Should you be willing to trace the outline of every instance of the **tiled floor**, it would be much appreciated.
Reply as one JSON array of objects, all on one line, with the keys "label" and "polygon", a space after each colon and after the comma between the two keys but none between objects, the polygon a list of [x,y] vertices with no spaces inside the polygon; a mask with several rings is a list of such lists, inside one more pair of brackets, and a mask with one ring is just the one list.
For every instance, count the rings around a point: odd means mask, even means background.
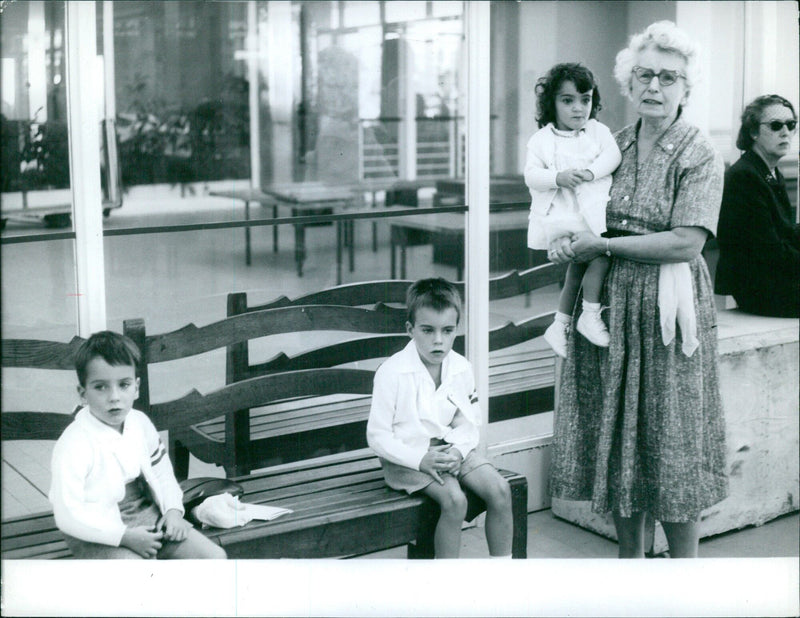
[{"label": "tiled floor", "polygon": [[[794,512],[757,527],[753,526],[701,540],[699,555],[704,558],[767,558],[800,556],[800,513]],[[528,536],[527,553],[529,559],[597,559],[617,557],[617,546],[616,542],[553,516],[550,509],[528,514]],[[483,527],[465,529],[462,535],[461,558],[484,558],[488,556]],[[405,547],[367,555],[365,558],[394,558],[401,559],[405,557]]]}]

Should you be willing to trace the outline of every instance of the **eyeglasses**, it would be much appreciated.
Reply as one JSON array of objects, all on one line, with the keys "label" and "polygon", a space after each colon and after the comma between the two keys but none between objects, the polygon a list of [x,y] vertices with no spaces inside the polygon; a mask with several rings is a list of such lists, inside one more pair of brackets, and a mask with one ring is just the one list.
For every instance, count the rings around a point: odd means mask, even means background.
[{"label": "eyeglasses", "polygon": [[669,70],[662,70],[656,74],[653,70],[637,66],[634,66],[632,70],[633,74],[639,82],[649,85],[655,76],[657,77],[661,86],[669,86],[675,83],[679,77],[686,79],[685,75],[677,71]]},{"label": "eyeglasses", "polygon": [[768,126],[774,132],[779,132],[782,128],[785,125],[788,130],[792,132],[796,129],[797,125],[797,120],[790,120],[782,121],[775,120],[768,122],[762,122],[758,124]]}]

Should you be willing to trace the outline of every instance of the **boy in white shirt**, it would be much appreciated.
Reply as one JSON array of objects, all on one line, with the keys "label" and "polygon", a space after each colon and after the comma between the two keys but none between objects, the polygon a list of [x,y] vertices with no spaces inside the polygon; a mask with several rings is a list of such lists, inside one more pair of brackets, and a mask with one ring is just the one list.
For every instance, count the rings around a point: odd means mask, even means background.
[{"label": "boy in white shirt", "polygon": [[144,558],[175,559],[226,558],[225,551],[196,530],[183,517],[182,492],[176,480],[168,455],[155,427],[145,414],[132,408],[139,391],[139,381],[135,369],[140,357],[139,350],[128,337],[109,331],[94,333],[82,344],[76,355],[75,364],[79,382],[77,389],[84,405],[56,443],[52,458],[52,482],[49,498],[53,506],[55,520],[75,558]]},{"label": "boy in white shirt", "polygon": [[380,457],[387,485],[411,493],[422,491],[438,503],[441,512],[434,535],[435,558],[457,558],[460,550],[461,527],[467,511],[467,500],[462,485],[476,493],[486,504],[486,535],[491,557],[511,558],[513,523],[510,487],[491,463],[478,453],[480,414],[471,363],[452,349],[461,315],[461,298],[456,288],[443,278],[417,280],[408,290],[406,301],[408,316],[406,327],[411,340],[408,345],[385,361],[376,372],[367,432],[368,444]]}]

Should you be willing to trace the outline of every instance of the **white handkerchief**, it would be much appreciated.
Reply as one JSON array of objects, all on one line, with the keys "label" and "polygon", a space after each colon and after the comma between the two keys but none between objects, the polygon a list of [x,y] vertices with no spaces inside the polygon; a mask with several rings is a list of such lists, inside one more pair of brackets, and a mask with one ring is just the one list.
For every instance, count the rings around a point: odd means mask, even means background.
[{"label": "white handkerchief", "polygon": [[266,520],[268,521],[292,512],[292,510],[285,508],[258,504],[242,503],[245,508],[245,513],[252,519]]},{"label": "white handkerchief", "polygon": [[676,332],[676,323],[681,328],[682,342],[682,351],[687,356],[691,356],[699,345],[697,334],[696,316],[694,308],[694,296],[690,269],[687,262],[661,264],[659,275],[659,296],[658,300],[663,344],[667,345],[674,339]]}]

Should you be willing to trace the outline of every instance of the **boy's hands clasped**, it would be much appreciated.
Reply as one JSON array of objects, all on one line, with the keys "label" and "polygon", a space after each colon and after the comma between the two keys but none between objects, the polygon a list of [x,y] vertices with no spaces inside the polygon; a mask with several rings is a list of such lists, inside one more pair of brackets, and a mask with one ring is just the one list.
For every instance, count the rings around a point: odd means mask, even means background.
[{"label": "boy's hands clasped", "polygon": [[128,548],[147,559],[155,558],[162,545],[162,541],[164,534],[161,530],[153,531],[144,526],[136,526],[134,527],[128,527],[123,535],[120,545]]},{"label": "boy's hands clasped", "polygon": [[420,471],[428,474],[434,478],[439,484],[443,485],[444,481],[440,475],[445,474],[457,475],[461,465],[463,458],[459,451],[448,444],[431,447],[421,461],[419,467]]},{"label": "boy's hands clasped", "polygon": [[171,508],[165,515],[161,516],[155,526],[155,530],[142,526],[128,527],[123,535],[120,545],[127,547],[147,559],[155,558],[165,541],[182,542],[187,538],[188,532],[192,525],[184,519],[180,511]]},{"label": "boy's hands clasped", "polygon": [[169,509],[158,521],[156,525],[157,530],[163,529],[164,533],[164,540],[169,541],[180,542],[185,540],[192,525],[184,519],[182,514],[177,509]]}]

